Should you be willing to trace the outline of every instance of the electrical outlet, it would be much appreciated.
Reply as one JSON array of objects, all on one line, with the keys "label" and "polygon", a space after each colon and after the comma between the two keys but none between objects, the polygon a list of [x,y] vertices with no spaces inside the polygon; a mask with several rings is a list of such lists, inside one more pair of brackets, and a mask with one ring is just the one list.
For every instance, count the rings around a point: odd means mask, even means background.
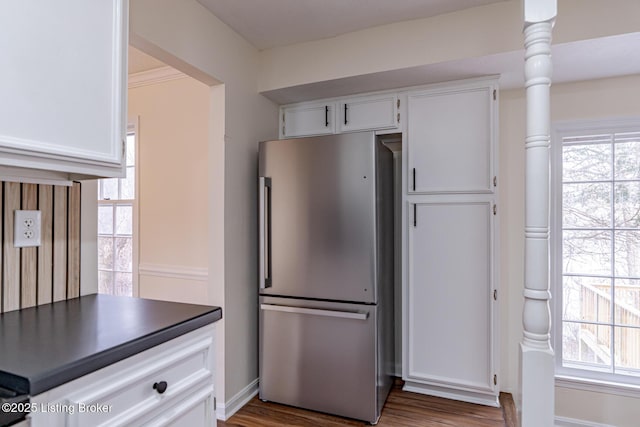
[{"label": "electrical outlet", "polygon": [[14,247],[29,247],[40,246],[41,242],[41,211],[37,210],[15,210],[14,225]]}]

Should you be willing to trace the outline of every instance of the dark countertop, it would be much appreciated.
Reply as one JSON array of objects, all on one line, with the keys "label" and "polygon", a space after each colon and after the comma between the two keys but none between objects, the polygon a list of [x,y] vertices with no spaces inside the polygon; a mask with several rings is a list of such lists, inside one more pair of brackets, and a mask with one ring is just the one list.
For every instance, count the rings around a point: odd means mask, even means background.
[{"label": "dark countertop", "polygon": [[216,307],[103,295],[89,295],[78,298],[0,314],[0,386],[33,396],[99,369],[220,319],[223,311]]}]

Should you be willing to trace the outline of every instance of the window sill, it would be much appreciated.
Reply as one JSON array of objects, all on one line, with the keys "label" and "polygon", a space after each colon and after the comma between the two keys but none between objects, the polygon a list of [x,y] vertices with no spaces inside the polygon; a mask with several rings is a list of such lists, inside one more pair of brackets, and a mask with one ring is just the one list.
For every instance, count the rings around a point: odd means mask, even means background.
[{"label": "window sill", "polygon": [[580,390],[593,392],[610,394],[635,398],[640,398],[640,386],[615,382],[582,378],[565,375],[556,375],[555,380],[556,387]]}]

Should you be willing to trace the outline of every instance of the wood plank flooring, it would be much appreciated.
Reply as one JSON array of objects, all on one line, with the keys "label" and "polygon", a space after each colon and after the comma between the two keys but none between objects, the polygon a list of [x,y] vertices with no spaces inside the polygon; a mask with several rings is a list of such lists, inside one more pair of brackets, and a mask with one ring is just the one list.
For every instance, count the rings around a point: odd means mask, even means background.
[{"label": "wood plank flooring", "polygon": [[[402,391],[400,385],[396,385],[390,394],[383,409],[378,426],[385,427],[450,427],[454,426],[469,427],[505,427],[505,422],[502,409],[467,403]],[[332,427],[345,426],[364,426],[364,422],[329,415],[268,402],[262,402],[257,397],[252,400],[226,422],[218,421],[217,427],[262,427],[297,426],[303,427],[320,426]]]}]

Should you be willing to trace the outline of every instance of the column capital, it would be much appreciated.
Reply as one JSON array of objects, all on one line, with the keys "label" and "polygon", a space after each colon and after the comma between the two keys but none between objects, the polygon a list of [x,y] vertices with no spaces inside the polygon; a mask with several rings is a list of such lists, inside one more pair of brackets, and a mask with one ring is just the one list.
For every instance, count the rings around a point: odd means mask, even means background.
[{"label": "column capital", "polygon": [[523,5],[524,20],[525,26],[535,23],[553,21],[557,14],[557,0],[521,0]]}]

